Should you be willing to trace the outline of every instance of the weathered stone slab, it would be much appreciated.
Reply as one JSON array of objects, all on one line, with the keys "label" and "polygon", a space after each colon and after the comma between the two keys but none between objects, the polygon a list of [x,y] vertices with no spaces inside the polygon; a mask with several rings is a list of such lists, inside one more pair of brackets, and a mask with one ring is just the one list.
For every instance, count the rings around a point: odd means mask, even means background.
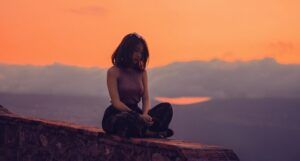
[{"label": "weathered stone slab", "polygon": [[227,149],[223,147],[214,145],[207,145],[179,140],[171,139],[141,138],[125,138],[114,135],[108,135],[101,129],[95,127],[85,126],[63,121],[56,121],[30,117],[26,117],[9,112],[6,108],[0,107],[0,160],[7,161],[95,161],[239,161],[238,157],[231,149]]}]

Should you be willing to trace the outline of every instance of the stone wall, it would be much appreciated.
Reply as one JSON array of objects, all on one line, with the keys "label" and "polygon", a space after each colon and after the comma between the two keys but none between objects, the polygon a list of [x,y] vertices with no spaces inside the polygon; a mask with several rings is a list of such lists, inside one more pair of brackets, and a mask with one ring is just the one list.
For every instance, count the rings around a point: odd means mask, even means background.
[{"label": "stone wall", "polygon": [[83,126],[67,122],[47,120],[43,119],[26,117],[12,113],[0,106],[0,161],[239,161],[237,155],[231,150],[219,146],[207,145],[171,139],[139,138],[131,138],[127,139],[114,135],[108,135],[101,129],[93,127]]}]

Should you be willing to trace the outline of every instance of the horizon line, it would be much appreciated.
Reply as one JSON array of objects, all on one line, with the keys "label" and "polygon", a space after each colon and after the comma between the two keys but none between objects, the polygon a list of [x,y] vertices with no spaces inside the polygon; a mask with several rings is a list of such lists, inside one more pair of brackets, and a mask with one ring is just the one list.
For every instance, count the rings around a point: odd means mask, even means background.
[{"label": "horizon line", "polygon": [[[266,57],[259,58],[255,59],[247,60],[238,59],[230,61],[219,58],[212,58],[208,60],[203,60],[199,59],[195,60],[189,60],[183,61],[185,60],[180,61],[180,60],[173,61],[169,63],[162,65],[151,67],[148,66],[147,69],[159,68],[162,67],[170,65],[176,63],[181,63],[200,62],[214,62],[218,61],[226,63],[245,63],[250,62],[267,60],[271,60],[278,64],[283,65],[300,65],[300,63],[281,63],[275,59],[276,58],[266,56]],[[41,67],[57,65],[67,66],[71,67],[84,68],[95,68],[106,69],[110,67],[92,66],[88,66],[72,64],[65,63],[57,61],[47,64],[32,64],[26,63],[22,64],[10,63],[1,62],[0,60],[0,65],[22,66],[30,66]]]}]

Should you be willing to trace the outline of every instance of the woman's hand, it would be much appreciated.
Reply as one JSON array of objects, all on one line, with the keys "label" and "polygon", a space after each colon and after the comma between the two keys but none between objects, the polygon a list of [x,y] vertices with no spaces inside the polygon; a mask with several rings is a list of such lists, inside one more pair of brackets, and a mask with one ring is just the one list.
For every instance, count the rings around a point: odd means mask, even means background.
[{"label": "woman's hand", "polygon": [[147,114],[142,114],[140,115],[146,122],[147,123],[150,125],[152,125],[154,122],[151,116]]}]

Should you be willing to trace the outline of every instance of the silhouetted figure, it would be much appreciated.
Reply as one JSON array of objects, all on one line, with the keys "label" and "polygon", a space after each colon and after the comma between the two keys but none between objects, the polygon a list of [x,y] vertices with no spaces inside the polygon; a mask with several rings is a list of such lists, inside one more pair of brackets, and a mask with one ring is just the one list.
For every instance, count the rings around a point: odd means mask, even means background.
[{"label": "silhouetted figure", "polygon": [[[137,33],[130,33],[124,37],[112,56],[112,60],[113,66],[108,69],[107,74],[107,85],[109,93],[111,99],[111,103],[105,110],[102,121],[102,127],[104,131],[110,134],[115,134],[126,137],[156,137],[163,138],[172,136],[175,133],[168,127],[172,119],[173,113],[171,104],[167,102],[160,103],[151,109],[150,108],[150,103],[148,87],[148,81],[146,65],[149,55],[148,48],[145,40]],[[142,109],[137,104],[142,100]]]}]

